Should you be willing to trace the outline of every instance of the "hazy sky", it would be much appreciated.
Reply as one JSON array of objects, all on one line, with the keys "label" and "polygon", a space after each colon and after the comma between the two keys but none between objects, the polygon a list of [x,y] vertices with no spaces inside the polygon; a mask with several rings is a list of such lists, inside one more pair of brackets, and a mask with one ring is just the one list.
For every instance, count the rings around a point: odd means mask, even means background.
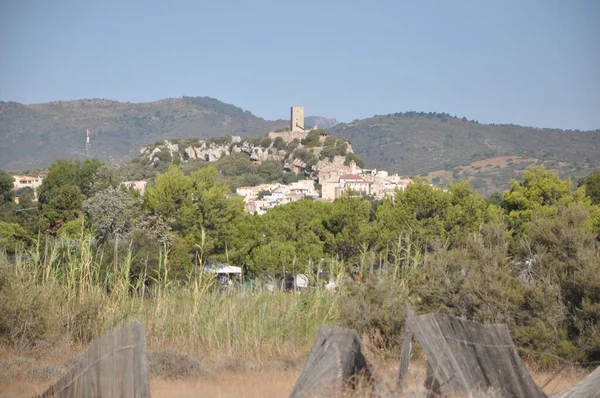
[{"label": "hazy sky", "polygon": [[304,104],[307,115],[322,115],[343,121],[408,110],[446,112],[488,123],[511,123],[542,127],[600,129],[600,0],[448,1],[367,1],[339,0],[207,1],[0,0],[0,100],[30,103],[87,98],[104,98],[122,101],[141,102],[184,96],[209,96],[237,105],[267,119],[289,118],[289,105]]}]

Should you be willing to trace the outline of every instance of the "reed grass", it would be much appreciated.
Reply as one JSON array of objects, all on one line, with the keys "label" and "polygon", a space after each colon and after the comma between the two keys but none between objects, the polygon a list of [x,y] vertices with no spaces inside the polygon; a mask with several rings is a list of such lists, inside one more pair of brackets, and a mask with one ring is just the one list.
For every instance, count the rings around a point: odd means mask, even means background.
[{"label": "reed grass", "polygon": [[[146,325],[148,346],[159,348],[170,347],[196,355],[267,361],[273,359],[302,355],[309,351],[319,325],[335,323],[337,315],[335,301],[338,297],[318,288],[303,295],[267,291],[259,288],[247,290],[238,285],[222,292],[215,284],[214,277],[199,270],[190,273],[182,280],[169,280],[169,250],[165,246],[161,252],[158,270],[153,273],[144,268],[134,279],[130,274],[133,259],[131,248],[124,255],[118,256],[116,245],[112,263],[107,265],[102,251],[95,249],[92,238],[83,234],[79,239],[60,238],[56,239],[41,238],[29,249],[20,248],[10,259],[6,253],[0,253],[0,270],[11,287],[11,294],[19,299],[13,304],[0,304],[7,317],[21,317],[20,322],[39,324],[36,333],[0,333],[0,339],[10,344],[33,344],[41,339],[51,343],[66,338],[72,344],[84,344],[122,322],[141,321]],[[27,297],[40,300],[39,306],[27,309],[19,306],[30,301]],[[342,265],[334,262],[331,267],[339,272]]]}]

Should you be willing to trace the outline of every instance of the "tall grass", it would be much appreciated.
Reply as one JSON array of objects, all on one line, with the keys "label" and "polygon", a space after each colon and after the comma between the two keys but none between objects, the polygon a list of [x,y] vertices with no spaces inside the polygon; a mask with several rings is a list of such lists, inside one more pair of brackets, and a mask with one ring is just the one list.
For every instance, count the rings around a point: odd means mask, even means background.
[{"label": "tall grass", "polygon": [[[143,269],[139,275],[130,275],[133,256],[130,246],[124,255],[114,247],[113,261],[107,264],[103,250],[96,250],[91,237],[82,234],[77,240],[41,238],[29,249],[20,248],[11,258],[5,253],[0,254],[0,333],[0,339],[9,344],[32,344],[40,340],[51,342],[67,338],[69,342],[83,344],[120,323],[137,320],[145,323],[149,347],[163,348],[172,347],[194,354],[205,356],[245,358],[260,361],[302,354],[309,350],[319,325],[335,323],[337,315],[335,301],[338,297],[318,288],[308,294],[299,295],[255,289],[247,290],[239,286],[222,291],[215,286],[214,277],[197,270],[191,272],[182,280],[169,280],[169,249],[165,247],[161,250],[158,270]],[[332,262],[332,270],[339,272],[340,264]],[[17,299],[9,302],[2,299],[9,294]],[[29,331],[22,334],[23,324],[29,325]]]}]

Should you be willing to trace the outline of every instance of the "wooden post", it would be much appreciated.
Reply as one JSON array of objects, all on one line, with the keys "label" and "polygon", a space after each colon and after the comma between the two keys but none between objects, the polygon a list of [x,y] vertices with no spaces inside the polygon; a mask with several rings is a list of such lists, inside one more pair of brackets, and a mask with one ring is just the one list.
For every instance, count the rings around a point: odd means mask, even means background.
[{"label": "wooden post", "polygon": [[142,323],[133,323],[120,325],[103,336],[92,342],[76,365],[61,379],[39,397],[44,398],[94,398],[109,397],[132,398],[150,398],[150,392],[148,366],[145,344],[145,332]]},{"label": "wooden post", "polygon": [[314,346],[291,394],[289,398],[328,396],[332,394],[341,392],[345,386],[353,387],[362,380],[372,384],[372,376],[371,367],[362,353],[361,343],[356,332],[346,329],[332,329],[322,326],[318,331]]}]

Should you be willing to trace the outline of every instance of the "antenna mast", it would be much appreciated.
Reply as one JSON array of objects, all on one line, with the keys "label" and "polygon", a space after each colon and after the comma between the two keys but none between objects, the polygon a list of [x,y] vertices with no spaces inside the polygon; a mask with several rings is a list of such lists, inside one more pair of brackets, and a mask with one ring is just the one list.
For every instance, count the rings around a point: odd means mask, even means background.
[{"label": "antenna mast", "polygon": [[86,158],[89,158],[89,151],[91,147],[90,138],[90,131],[88,128],[86,131]]}]

